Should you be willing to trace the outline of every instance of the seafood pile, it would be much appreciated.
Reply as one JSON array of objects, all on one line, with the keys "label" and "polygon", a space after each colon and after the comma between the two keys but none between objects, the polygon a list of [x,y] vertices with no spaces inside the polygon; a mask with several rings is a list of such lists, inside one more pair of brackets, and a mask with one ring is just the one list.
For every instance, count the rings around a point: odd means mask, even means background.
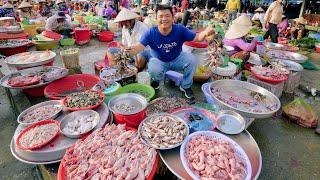
[{"label": "seafood pile", "polygon": [[250,90],[244,89],[240,91],[234,91],[218,88],[220,87],[212,87],[211,90],[214,96],[225,103],[235,108],[242,109],[240,110],[247,111],[257,113],[264,113],[277,110],[278,104],[273,102],[268,98],[259,93]]},{"label": "seafood pile", "polygon": [[124,103],[120,103],[115,105],[115,107],[118,111],[123,112],[129,113],[133,112],[136,108],[136,107],[135,105],[130,103],[130,104],[125,102]]},{"label": "seafood pile", "polygon": [[28,131],[22,135],[20,139],[18,139],[20,146],[26,149],[32,148],[36,146],[40,145],[47,142],[53,138],[59,130],[59,128],[57,124],[53,123],[48,123],[50,124],[47,124],[36,126]]},{"label": "seafood pile", "polygon": [[178,108],[186,107],[190,107],[189,106],[186,100],[181,98],[175,97],[170,98],[168,97],[164,97],[162,98],[158,98],[154,100],[148,105],[147,110],[148,115],[150,115],[163,112],[168,112]]},{"label": "seafood pile", "polygon": [[55,68],[45,67],[41,70],[30,74],[33,75],[40,76],[42,80],[47,82],[55,80],[57,77],[61,77],[65,72],[64,69],[59,68]]},{"label": "seafood pile", "polygon": [[174,116],[172,116],[168,114],[162,114],[160,115],[152,116],[144,121],[140,126],[139,128],[139,132],[142,139],[144,141],[149,145],[155,148],[160,149],[166,149],[173,148],[182,143],[184,139],[188,136],[189,132],[188,126],[181,120]]},{"label": "seafood pile", "polygon": [[263,66],[253,66],[251,69],[254,75],[258,75],[274,79],[276,80],[287,79],[287,78],[290,73],[290,71],[284,68],[277,66],[261,67]]},{"label": "seafood pile", "polygon": [[43,106],[36,108],[22,116],[21,118],[21,122],[26,123],[34,123],[42,120],[49,119],[56,114],[62,109],[61,106],[53,105],[47,105]]},{"label": "seafood pile", "polygon": [[208,48],[208,52],[207,53],[209,57],[206,60],[206,64],[203,66],[209,66],[210,68],[214,67],[218,67],[223,63],[223,59],[222,54],[224,54],[224,52],[222,48],[218,46],[218,43],[214,42],[210,44],[209,44]]},{"label": "seafood pile", "polygon": [[52,55],[51,51],[43,51],[39,52],[37,51],[35,52],[26,52],[15,55],[8,60],[9,63],[12,64],[26,64],[40,62],[48,59],[53,57],[53,53]]},{"label": "seafood pile", "polygon": [[186,154],[184,155],[187,160],[189,167],[192,171],[194,173],[202,179],[233,179],[242,180],[246,179],[247,173],[246,168],[246,164],[245,160],[240,157],[235,151],[234,147],[228,142],[224,140],[220,139],[213,139],[203,135],[195,136],[187,143],[186,148]]},{"label": "seafood pile", "polygon": [[95,114],[90,114],[88,115],[79,117],[75,119],[72,120],[74,121],[68,121],[65,126],[66,127],[63,127],[62,131],[64,134],[75,135],[80,135],[88,132],[94,128],[97,125],[96,116]]},{"label": "seafood pile", "polygon": [[67,97],[66,102],[66,106],[70,108],[80,108],[92,106],[99,104],[103,98],[98,92],[92,91],[87,91],[83,92],[80,92],[72,94],[68,96]]},{"label": "seafood pile", "polygon": [[214,122],[209,117],[202,113],[198,111],[193,111],[195,112],[190,112],[186,114],[187,118],[189,121],[188,126],[189,124],[190,130],[190,132],[203,131],[212,130],[214,127]]},{"label": "seafood pile", "polygon": [[0,40],[0,48],[12,48],[17,47],[24,46],[30,43],[31,43],[31,41],[27,39],[15,39],[11,40]]},{"label": "seafood pile", "polygon": [[15,76],[8,79],[7,84],[12,87],[21,87],[33,85],[38,84],[40,83],[41,79],[39,76],[31,75],[17,75],[19,76]]},{"label": "seafood pile", "polygon": [[39,70],[30,71],[26,73],[27,72],[20,72],[12,74],[8,79],[7,84],[12,87],[21,87],[39,84],[41,83],[50,82],[62,77],[66,75],[67,73],[68,72],[64,69],[60,68],[47,67],[43,67],[43,69]]},{"label": "seafood pile", "polygon": [[145,179],[149,176],[154,164],[157,154],[154,149],[147,146],[142,143],[137,132],[132,130],[126,131],[124,125],[115,125],[106,125],[105,129],[100,129],[94,132],[84,140],[78,140],[73,149],[69,149],[64,157],[66,175],[66,179],[134,179],[141,180]]}]

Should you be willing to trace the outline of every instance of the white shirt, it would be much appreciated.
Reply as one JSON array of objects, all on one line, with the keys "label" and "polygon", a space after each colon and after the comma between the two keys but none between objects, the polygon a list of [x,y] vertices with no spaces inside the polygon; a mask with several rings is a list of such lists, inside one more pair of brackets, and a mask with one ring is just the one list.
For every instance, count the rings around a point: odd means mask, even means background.
[{"label": "white shirt", "polygon": [[68,15],[66,15],[66,18],[64,22],[62,23],[58,23],[57,20],[57,15],[54,15],[49,18],[48,18],[46,22],[45,29],[48,30],[52,31],[57,30],[55,29],[59,27],[57,26],[63,26],[63,27],[71,29],[72,27],[71,17]]},{"label": "white shirt", "polygon": [[142,23],[144,22],[136,21],[134,27],[133,27],[131,35],[130,34],[128,29],[124,27],[122,29],[122,44],[126,46],[132,46],[138,44],[140,42],[140,38],[141,38],[143,34],[149,30],[149,28],[146,24]]},{"label": "white shirt", "polygon": [[264,23],[264,19],[265,13],[255,13],[253,17],[252,16],[252,21],[259,20],[260,20],[260,21],[262,25]]}]

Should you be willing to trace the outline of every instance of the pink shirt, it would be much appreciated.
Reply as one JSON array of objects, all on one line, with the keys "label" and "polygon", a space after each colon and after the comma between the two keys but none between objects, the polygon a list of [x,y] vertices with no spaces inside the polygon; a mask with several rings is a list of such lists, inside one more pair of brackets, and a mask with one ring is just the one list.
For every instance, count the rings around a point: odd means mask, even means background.
[{"label": "pink shirt", "polygon": [[242,51],[251,52],[255,49],[257,40],[254,38],[251,43],[249,43],[245,42],[242,38],[234,39],[225,39],[227,38],[223,39],[223,44],[229,46],[231,46],[235,48],[236,49],[228,54],[231,55],[232,55],[238,52]]},{"label": "pink shirt", "polygon": [[278,29],[278,30],[280,33],[284,31],[288,28],[288,21],[289,20],[285,19],[277,25]]}]

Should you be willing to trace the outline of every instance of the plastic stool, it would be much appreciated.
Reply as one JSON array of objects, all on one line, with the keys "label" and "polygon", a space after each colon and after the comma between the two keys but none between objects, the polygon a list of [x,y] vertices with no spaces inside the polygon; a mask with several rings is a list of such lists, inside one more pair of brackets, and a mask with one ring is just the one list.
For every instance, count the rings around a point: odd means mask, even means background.
[{"label": "plastic stool", "polygon": [[168,79],[174,82],[176,86],[180,86],[181,83],[183,79],[183,74],[180,73],[175,71],[167,71],[165,74],[165,80]]}]

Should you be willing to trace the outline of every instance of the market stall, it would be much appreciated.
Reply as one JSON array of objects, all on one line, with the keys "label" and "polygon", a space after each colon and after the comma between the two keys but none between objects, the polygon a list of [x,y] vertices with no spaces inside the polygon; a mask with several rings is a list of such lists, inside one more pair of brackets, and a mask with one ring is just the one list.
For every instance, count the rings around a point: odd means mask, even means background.
[{"label": "market stall", "polygon": [[[234,57],[230,53],[236,50],[235,47],[223,45],[221,37],[224,33],[223,25],[216,22],[197,22],[193,25],[197,30],[215,23],[219,25],[220,34],[216,36],[215,40],[201,43],[189,42],[185,43],[184,50],[194,54],[198,60],[197,68],[194,80],[202,83],[202,95],[207,101],[199,100],[212,108],[203,108],[178,97],[158,97],[150,82],[150,74],[146,72],[139,72],[131,62],[128,52],[121,47],[118,55],[107,57],[103,66],[97,76],[92,74],[83,74],[69,75],[67,70],[76,67],[80,68],[79,56],[81,49],[69,49],[60,52],[64,68],[52,66],[57,54],[46,49],[56,48],[63,38],[61,35],[45,31],[31,39],[39,51],[22,52],[7,57],[4,62],[17,70],[4,76],[0,82],[2,86],[11,89],[21,89],[29,96],[45,97],[51,100],[38,103],[23,111],[17,118],[19,124],[11,140],[10,147],[12,155],[21,162],[38,165],[59,163],[57,174],[58,180],[79,178],[106,179],[120,178],[137,179],[153,179],[162,165],[178,178],[185,179],[218,178],[258,179],[262,168],[262,156],[257,142],[247,129],[255,120],[269,118],[276,114],[282,107],[279,99],[284,92],[293,93],[299,84],[304,63],[308,61],[307,57],[299,52],[298,44],[304,40],[279,44],[261,40],[256,43],[260,46],[249,53],[245,52]],[[75,28],[75,39],[73,43],[80,45],[88,43],[91,37],[92,23],[101,19],[92,15],[83,19],[90,28]],[[98,34],[99,41],[112,41],[115,34],[106,31]],[[250,40],[262,35],[262,29],[250,29]],[[26,40],[21,42],[5,42],[11,47],[24,45],[31,42]],[[179,81],[179,73],[165,74],[168,79]],[[46,44],[54,42],[54,46],[39,47],[40,42]],[[317,121],[315,117],[311,123],[303,123],[314,127]],[[317,41],[307,40],[312,42],[314,48]],[[81,17],[76,18],[81,22]]]}]

